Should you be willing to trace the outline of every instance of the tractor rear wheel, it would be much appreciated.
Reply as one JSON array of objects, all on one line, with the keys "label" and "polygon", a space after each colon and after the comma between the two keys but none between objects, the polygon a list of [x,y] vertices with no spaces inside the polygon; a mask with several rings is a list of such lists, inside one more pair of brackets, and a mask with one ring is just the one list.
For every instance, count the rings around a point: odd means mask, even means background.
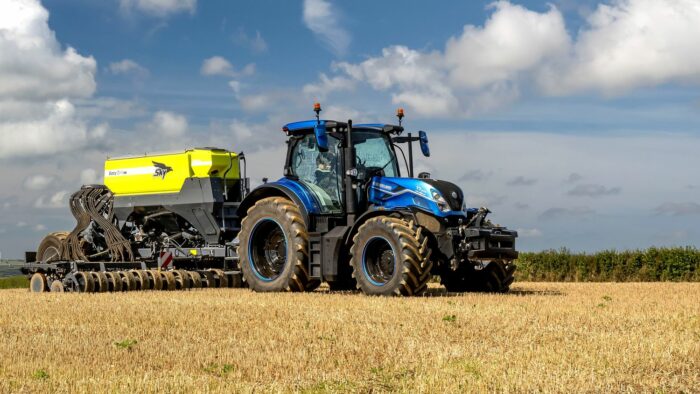
[{"label": "tractor rear wheel", "polygon": [[384,216],[369,219],[361,226],[353,239],[353,245],[351,251],[352,256],[353,276],[357,282],[357,288],[361,289],[365,294],[376,295],[393,295],[402,296],[421,295],[426,289],[432,267],[430,259],[431,250],[428,246],[428,240],[422,232],[422,228],[416,226],[414,222],[392,217]]},{"label": "tractor rear wheel", "polygon": [[249,209],[246,216],[241,222],[239,254],[241,270],[244,278],[250,288],[256,291],[291,291],[300,292],[312,290],[317,286],[317,281],[311,280],[307,271],[308,259],[308,235],[305,223],[298,207],[289,200],[281,197],[272,197],[262,199]]},{"label": "tractor rear wheel", "polygon": [[447,269],[441,275],[441,282],[449,292],[483,292],[504,293],[509,291],[511,285],[514,280],[514,274],[516,266],[510,262],[505,262],[501,260],[494,260],[486,264],[483,268],[478,270],[471,266],[461,266],[455,271]]}]

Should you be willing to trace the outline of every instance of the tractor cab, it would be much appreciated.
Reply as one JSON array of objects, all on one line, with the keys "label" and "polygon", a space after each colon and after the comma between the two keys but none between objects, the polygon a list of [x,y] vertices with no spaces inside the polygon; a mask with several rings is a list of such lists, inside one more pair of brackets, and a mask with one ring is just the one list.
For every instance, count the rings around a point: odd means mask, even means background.
[{"label": "tractor cab", "polygon": [[[343,191],[347,174],[344,155],[349,154],[345,142],[348,124],[334,121],[323,120],[326,136],[325,140],[320,144],[314,131],[315,121],[297,122],[286,125],[285,130],[290,136],[285,175],[289,179],[296,180],[309,190],[318,203],[320,214],[340,214],[345,211],[346,201]],[[394,144],[392,143],[391,134],[384,130],[394,130],[396,126],[374,125],[358,125],[353,127],[351,134],[354,151],[354,159],[349,169],[354,176],[354,188],[358,205],[362,208],[368,205],[368,192],[372,179],[376,177],[400,177],[401,175]]]},{"label": "tractor cab", "polygon": [[[357,213],[363,213],[372,207],[382,206],[384,202],[377,192],[390,184],[403,183],[397,150],[401,153],[408,178],[413,178],[413,142],[418,142],[425,157],[430,155],[427,134],[422,130],[417,137],[411,134],[401,135],[404,130],[401,123],[404,116],[403,109],[399,109],[397,113],[399,125],[383,124],[353,124],[351,120],[344,122],[320,119],[321,106],[317,103],[313,106],[317,119],[291,123],[284,126],[283,131],[289,136],[287,157],[284,174],[286,179],[300,183],[316,204],[318,214],[325,215],[347,214],[348,224],[352,224]],[[404,151],[398,144],[408,144],[408,160]],[[429,174],[420,174],[420,178],[429,178]],[[432,198],[431,193],[426,189],[427,197]]]}]

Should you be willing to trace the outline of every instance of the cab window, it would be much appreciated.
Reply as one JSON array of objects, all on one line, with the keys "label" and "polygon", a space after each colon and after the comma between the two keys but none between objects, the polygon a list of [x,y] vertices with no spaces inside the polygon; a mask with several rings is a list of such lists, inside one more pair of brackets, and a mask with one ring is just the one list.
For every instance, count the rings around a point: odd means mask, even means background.
[{"label": "cab window", "polygon": [[328,142],[329,152],[319,152],[314,134],[307,134],[295,143],[291,157],[291,171],[299,180],[303,184],[310,190],[320,204],[322,213],[333,213],[342,211],[341,186],[342,178],[340,147],[339,140],[329,135]]},{"label": "cab window", "polygon": [[398,171],[396,159],[387,136],[382,133],[356,130],[353,130],[353,142],[355,147],[358,172],[360,178],[365,179],[373,175],[383,174],[383,176],[392,177],[398,176]]}]

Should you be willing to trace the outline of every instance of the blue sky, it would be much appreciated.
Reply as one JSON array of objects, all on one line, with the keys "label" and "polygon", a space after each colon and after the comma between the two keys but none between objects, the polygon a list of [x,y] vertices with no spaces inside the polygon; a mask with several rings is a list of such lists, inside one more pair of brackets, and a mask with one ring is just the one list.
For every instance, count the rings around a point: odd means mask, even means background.
[{"label": "blue sky", "polygon": [[45,232],[72,229],[73,220],[65,205],[69,195],[83,183],[100,182],[105,156],[211,145],[246,151],[251,161],[253,182],[280,176],[284,145],[281,124],[311,117],[312,102],[321,100],[327,117],[392,123],[396,107],[406,108],[408,128],[429,130],[434,156],[417,162],[420,168],[461,185],[471,206],[489,205],[497,222],[521,230],[520,247],[525,250],[566,247],[587,251],[669,245],[699,245],[700,182],[697,178],[700,114],[700,7],[696,1],[613,0],[609,1],[500,2],[450,1],[435,3],[416,1],[285,1],[119,0],[9,0],[0,5],[0,179],[6,187],[0,190],[0,249],[5,257],[17,257],[36,246]]}]

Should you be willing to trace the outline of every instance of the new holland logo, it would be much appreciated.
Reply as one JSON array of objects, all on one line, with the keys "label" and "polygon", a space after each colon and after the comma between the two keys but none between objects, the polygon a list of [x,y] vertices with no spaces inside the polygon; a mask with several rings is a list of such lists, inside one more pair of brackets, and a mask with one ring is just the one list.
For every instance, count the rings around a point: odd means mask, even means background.
[{"label": "new holland logo", "polygon": [[163,180],[167,174],[168,173],[173,171],[172,167],[166,165],[162,163],[160,163],[153,161],[153,166],[154,164],[155,170],[153,176],[155,177],[159,177]]}]

